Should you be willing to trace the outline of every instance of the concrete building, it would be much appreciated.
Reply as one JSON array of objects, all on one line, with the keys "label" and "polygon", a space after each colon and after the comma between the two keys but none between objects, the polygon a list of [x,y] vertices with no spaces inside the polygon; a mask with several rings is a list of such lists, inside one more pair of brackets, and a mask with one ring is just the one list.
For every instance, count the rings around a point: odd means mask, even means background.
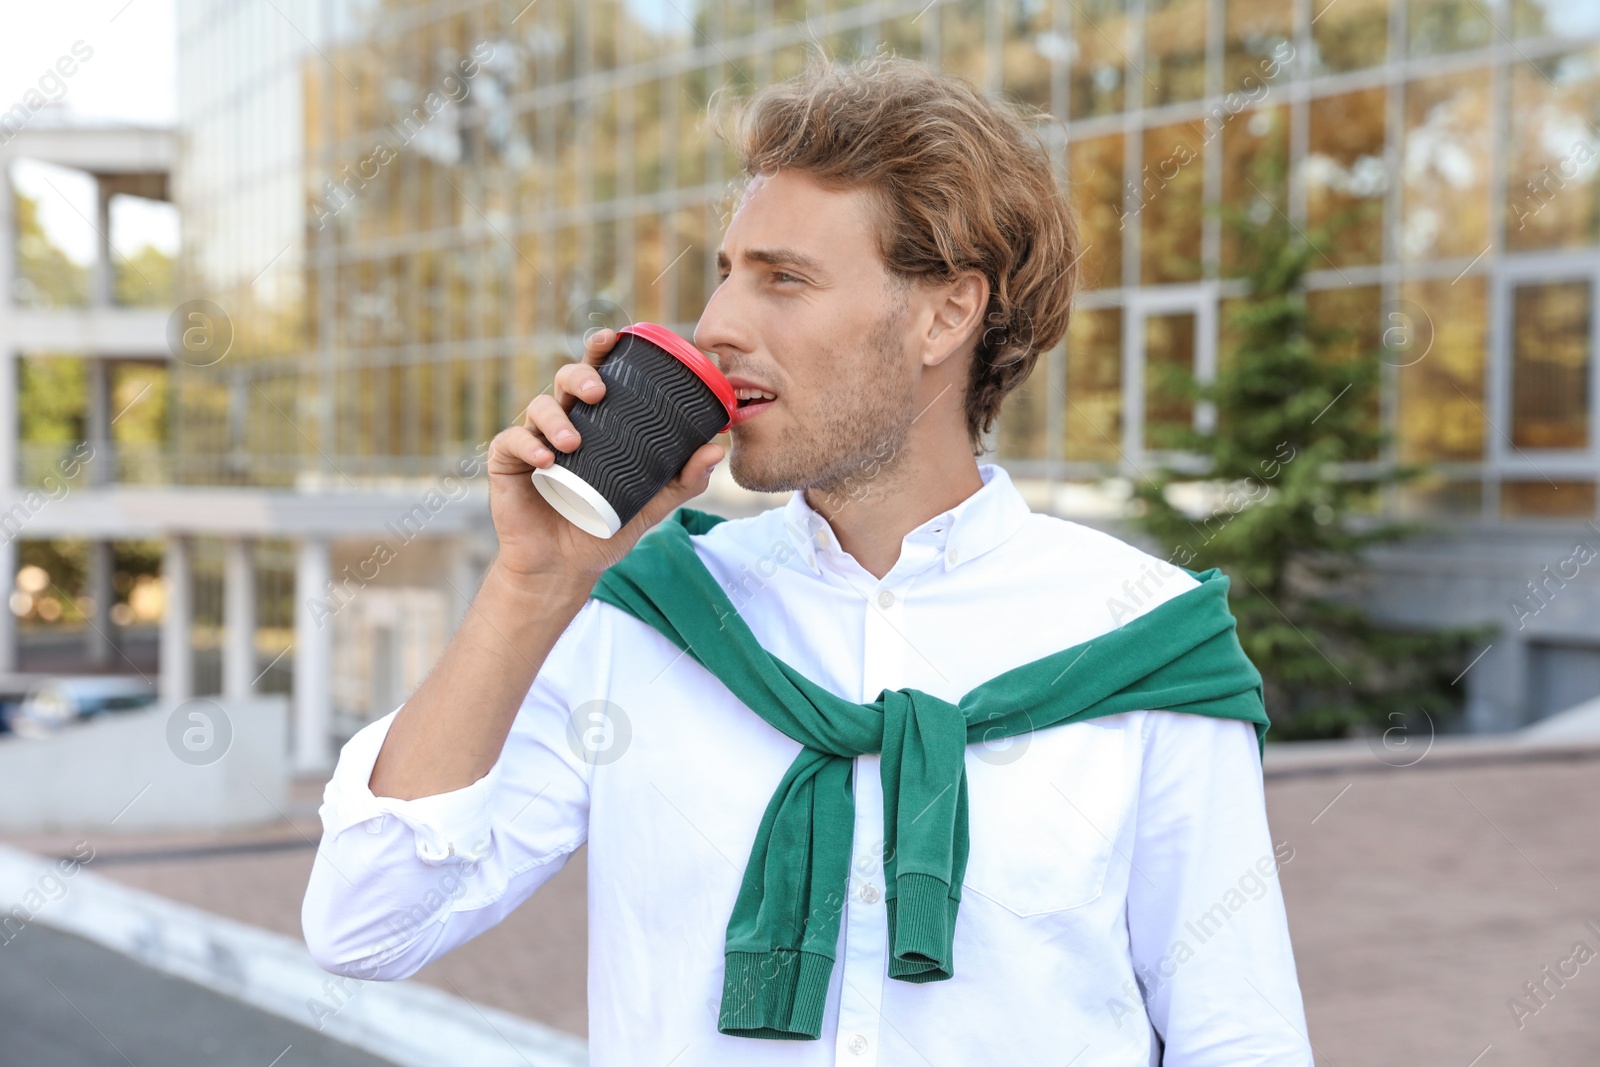
[{"label": "concrete building", "polygon": [[[376,700],[398,702],[426,665],[413,662],[441,644],[476,589],[474,558],[486,550],[470,536],[482,527],[484,493],[463,483],[441,505],[388,487],[336,492],[207,482],[180,453],[128,456],[113,442],[109,379],[112,364],[139,361],[206,363],[216,350],[211,334],[227,326],[209,320],[202,302],[171,309],[127,308],[113,303],[110,200],[120,194],[168,200],[179,140],[173,130],[54,124],[22,128],[0,148],[0,233],[12,233],[10,163],[27,158],[91,174],[97,190],[99,247],[86,307],[37,309],[0,300],[0,570],[15,575],[20,540],[82,537],[89,540],[88,595],[95,605],[85,627],[83,662],[91,669],[134,673],[134,663],[118,653],[119,628],[111,618],[112,543],[121,539],[160,538],[165,546],[161,569],[166,598],[160,638],[159,694],[168,706],[208,692],[239,701],[253,694],[271,662],[258,647],[258,542],[290,546],[294,595],[293,638],[286,649],[294,678],[292,749],[295,769],[308,773],[330,767],[337,738],[352,731],[334,716],[334,694],[341,679],[333,669],[336,634],[358,634],[344,609],[366,584],[372,546],[385,539],[406,557],[389,570],[451,587],[454,597],[370,594],[365,621],[377,631],[370,638]],[[32,354],[81,356],[87,368],[86,440],[78,448],[23,443],[18,430],[18,360]],[[221,642],[219,671],[208,682],[195,660],[196,545],[207,545],[220,557]],[[0,611],[0,673],[15,673],[20,667],[15,615]],[[0,292],[13,292],[15,241],[0,242]]]}]

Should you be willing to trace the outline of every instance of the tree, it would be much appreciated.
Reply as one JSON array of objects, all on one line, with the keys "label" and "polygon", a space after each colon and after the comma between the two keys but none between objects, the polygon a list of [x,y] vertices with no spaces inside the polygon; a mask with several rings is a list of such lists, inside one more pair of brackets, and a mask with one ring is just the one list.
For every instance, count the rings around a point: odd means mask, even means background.
[{"label": "tree", "polygon": [[50,239],[39,219],[39,205],[37,199],[14,193],[13,204],[15,213],[17,268],[14,299],[24,306],[47,307],[81,306],[87,302],[88,270],[74,261]]},{"label": "tree", "polygon": [[119,264],[115,276],[115,301],[122,306],[143,306],[166,307],[173,303],[175,290],[175,262],[173,257],[150,244],[145,244]]},{"label": "tree", "polygon": [[[1222,212],[1235,237],[1249,291],[1230,314],[1237,345],[1211,384],[1202,386],[1183,368],[1168,364],[1156,386],[1173,397],[1215,405],[1214,427],[1203,432],[1186,425],[1161,426],[1157,444],[1189,456],[1146,471],[1151,478],[1135,488],[1136,525],[1159,542],[1171,561],[1196,570],[1218,566],[1231,578],[1231,603],[1243,647],[1263,675],[1267,708],[1278,739],[1343,736],[1376,725],[1414,727],[1454,715],[1460,692],[1451,687],[1472,648],[1487,636],[1483,629],[1417,632],[1379,625],[1353,601],[1351,584],[1367,546],[1412,537],[1426,527],[1378,519],[1375,505],[1384,486],[1417,477],[1424,467],[1374,464],[1358,476],[1351,468],[1379,455],[1386,438],[1374,418],[1382,350],[1340,359],[1353,331],[1320,325],[1309,316],[1302,281],[1326,235],[1302,236],[1275,203],[1265,205]],[[1257,190],[1283,188],[1281,157],[1257,160]],[[1213,498],[1209,511],[1177,506],[1186,494]]]}]

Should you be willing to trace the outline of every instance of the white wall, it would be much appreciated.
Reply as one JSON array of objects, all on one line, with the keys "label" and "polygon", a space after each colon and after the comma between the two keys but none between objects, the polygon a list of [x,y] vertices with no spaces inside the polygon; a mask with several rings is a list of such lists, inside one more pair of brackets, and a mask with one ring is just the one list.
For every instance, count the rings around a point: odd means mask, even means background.
[{"label": "white wall", "polygon": [[88,829],[106,832],[230,827],[278,820],[288,801],[288,701],[279,694],[225,702],[221,697],[197,698],[178,706],[111,714],[65,728],[49,738],[0,737],[0,830],[13,831]]}]

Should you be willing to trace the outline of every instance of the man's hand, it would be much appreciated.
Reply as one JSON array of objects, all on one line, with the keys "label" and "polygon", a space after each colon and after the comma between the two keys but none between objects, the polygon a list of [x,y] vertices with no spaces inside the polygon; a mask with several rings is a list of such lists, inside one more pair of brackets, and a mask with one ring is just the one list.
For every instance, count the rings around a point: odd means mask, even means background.
[{"label": "man's hand", "polygon": [[610,540],[581,531],[547,503],[531,482],[532,470],[554,463],[554,447],[569,452],[580,445],[567,413],[579,398],[592,403],[605,394],[597,369],[615,342],[615,331],[604,330],[587,339],[584,361],[557,370],[552,396],[541,395],[528,405],[522,425],[505,430],[492,440],[487,461],[491,510],[500,548],[463,622],[432,671],[395,716],[368,779],[374,795],[410,799],[461,789],[482,778],[498,759],[518,709],[544,661],[569,623],[576,617],[603,571],[622,559],[642,535],[684,501],[703,491],[724,450],[712,442],[699,447],[676,477]]},{"label": "man's hand", "polygon": [[499,433],[491,443],[487,461],[491,513],[499,543],[498,569],[515,582],[540,582],[554,578],[592,586],[603,571],[622,559],[642,535],[680,504],[704,491],[713,468],[726,452],[720,445],[708,442],[697,449],[677,476],[609,540],[583,532],[550,506],[531,483],[531,471],[555,464],[554,449],[570,453],[582,443],[567,413],[579,399],[592,404],[604,397],[605,385],[596,369],[616,343],[616,330],[598,330],[586,340],[583,360],[557,369],[551,395],[541,394],[528,404],[522,424]]}]

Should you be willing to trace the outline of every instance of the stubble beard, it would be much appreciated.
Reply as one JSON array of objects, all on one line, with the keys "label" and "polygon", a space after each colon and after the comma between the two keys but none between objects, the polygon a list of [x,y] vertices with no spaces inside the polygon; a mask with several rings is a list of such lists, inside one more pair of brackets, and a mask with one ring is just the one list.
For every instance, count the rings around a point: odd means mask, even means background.
[{"label": "stubble beard", "polygon": [[840,390],[820,399],[814,415],[802,425],[792,425],[782,438],[753,453],[749,446],[741,447],[735,427],[729,470],[736,484],[750,491],[773,492],[808,489],[811,502],[836,509],[848,500],[862,496],[872,484],[880,485],[896,471],[916,415],[911,409],[915,393],[915,377],[903,359],[905,302],[902,298],[880,320],[850,363],[864,369],[855,391]]}]

